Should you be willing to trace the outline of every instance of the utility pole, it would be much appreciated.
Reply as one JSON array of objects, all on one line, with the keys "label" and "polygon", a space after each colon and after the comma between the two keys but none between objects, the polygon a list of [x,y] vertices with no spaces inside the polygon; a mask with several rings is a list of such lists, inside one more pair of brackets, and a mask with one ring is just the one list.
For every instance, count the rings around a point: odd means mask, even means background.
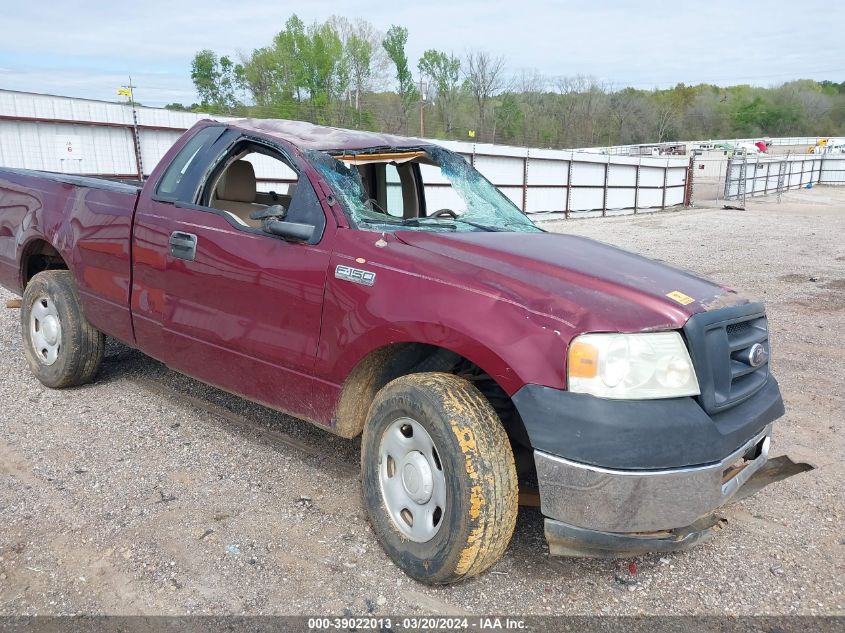
[{"label": "utility pole", "polygon": [[139,130],[138,117],[136,106],[134,99],[134,90],[135,86],[132,83],[131,75],[129,75],[129,84],[123,87],[125,90],[124,94],[128,93],[129,100],[132,112],[133,124],[132,130],[135,152],[137,171],[139,180],[143,181],[144,177],[144,173],[142,161]]}]

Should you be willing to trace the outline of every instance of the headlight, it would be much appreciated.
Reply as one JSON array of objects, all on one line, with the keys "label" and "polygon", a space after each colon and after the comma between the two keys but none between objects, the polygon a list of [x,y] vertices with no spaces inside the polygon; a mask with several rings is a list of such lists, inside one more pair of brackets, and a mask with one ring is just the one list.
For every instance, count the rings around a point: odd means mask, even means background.
[{"label": "headlight", "polygon": [[687,349],[678,331],[635,334],[615,334],[607,333],[585,334],[575,338],[570,345],[568,363],[568,387],[571,392],[586,393],[605,398],[624,399],[647,399],[670,398],[695,395],[700,393],[698,381]]}]

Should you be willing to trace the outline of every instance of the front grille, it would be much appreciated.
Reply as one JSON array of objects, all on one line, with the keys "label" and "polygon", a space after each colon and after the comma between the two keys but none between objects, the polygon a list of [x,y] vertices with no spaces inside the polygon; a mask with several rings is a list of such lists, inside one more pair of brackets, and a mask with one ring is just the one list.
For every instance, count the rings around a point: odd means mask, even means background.
[{"label": "front grille", "polygon": [[[694,315],[686,324],[684,331],[698,378],[701,391],[699,402],[708,413],[715,413],[730,408],[749,398],[765,385],[768,375],[768,362],[769,346],[767,321],[762,304],[748,304]],[[766,352],[766,361],[757,367],[751,366],[750,353],[755,344],[760,344]]]},{"label": "front grille", "polygon": [[726,326],[726,330],[729,336],[733,336],[738,335],[748,330],[752,327],[751,323],[747,321],[736,323],[732,323]]}]

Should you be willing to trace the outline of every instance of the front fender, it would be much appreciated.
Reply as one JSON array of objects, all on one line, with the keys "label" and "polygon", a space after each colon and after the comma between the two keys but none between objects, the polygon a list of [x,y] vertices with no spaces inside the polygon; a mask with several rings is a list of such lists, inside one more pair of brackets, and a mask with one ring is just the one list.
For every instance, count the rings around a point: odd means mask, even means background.
[{"label": "front fender", "polygon": [[526,384],[540,384],[557,388],[565,387],[565,350],[572,333],[561,331],[560,324],[533,313],[518,305],[491,295],[398,270],[371,264],[370,268],[378,273],[374,286],[364,286],[330,276],[326,288],[321,340],[318,353],[317,368],[322,377],[337,384],[342,383],[357,364],[374,350],[399,343],[421,343],[436,346],[459,354],[482,368],[510,395]]}]

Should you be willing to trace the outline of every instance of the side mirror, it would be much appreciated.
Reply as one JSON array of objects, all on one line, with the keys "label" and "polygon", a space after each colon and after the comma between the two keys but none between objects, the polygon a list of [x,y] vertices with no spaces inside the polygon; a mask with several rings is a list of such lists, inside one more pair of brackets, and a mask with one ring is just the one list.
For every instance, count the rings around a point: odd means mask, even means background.
[{"label": "side mirror", "polygon": [[301,241],[308,241],[312,238],[315,228],[313,225],[271,219],[264,222],[264,230],[274,235],[285,238]]}]

